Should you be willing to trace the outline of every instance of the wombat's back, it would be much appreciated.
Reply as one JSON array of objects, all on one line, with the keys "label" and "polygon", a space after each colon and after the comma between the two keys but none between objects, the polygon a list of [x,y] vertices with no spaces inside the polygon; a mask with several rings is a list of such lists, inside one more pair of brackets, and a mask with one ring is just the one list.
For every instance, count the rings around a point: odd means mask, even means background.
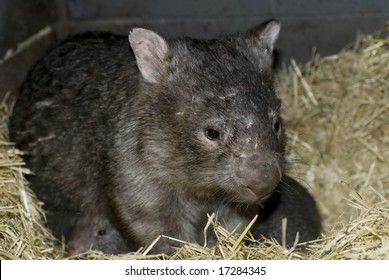
[{"label": "wombat's back", "polygon": [[[111,138],[108,120],[114,119],[117,113],[111,104],[120,104],[132,94],[137,72],[132,51],[125,37],[99,32],[97,33],[87,33],[71,37],[54,48],[38,61],[28,75],[19,92],[10,123],[11,139],[17,143],[18,147],[27,153],[25,158],[27,165],[36,175],[29,178],[33,189],[41,200],[45,202],[49,224],[53,227],[54,233],[67,232],[67,224],[72,222],[69,217],[74,213],[79,212],[82,204],[99,202],[105,208],[105,204],[101,197],[101,189],[109,181],[105,166],[106,139]],[[56,223],[50,218],[53,212],[57,213],[54,217],[61,217],[63,223]],[[63,225],[61,229],[58,228],[59,224]]]}]

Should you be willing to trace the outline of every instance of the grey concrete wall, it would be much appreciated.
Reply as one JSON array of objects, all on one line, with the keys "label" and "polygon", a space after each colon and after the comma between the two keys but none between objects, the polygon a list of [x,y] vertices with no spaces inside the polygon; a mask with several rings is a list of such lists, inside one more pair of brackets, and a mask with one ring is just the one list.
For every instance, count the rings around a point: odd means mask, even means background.
[{"label": "grey concrete wall", "polygon": [[57,18],[56,6],[55,1],[45,0],[32,0],[28,1],[24,0],[0,0],[0,58],[8,49],[16,47],[17,43],[23,41],[46,26],[54,23]]},{"label": "grey concrete wall", "polygon": [[24,78],[28,70],[36,60],[48,47],[53,40],[55,36],[52,32],[43,32],[42,36],[38,36],[34,39],[30,39],[45,27],[53,25],[57,20],[57,7],[55,1],[47,0],[0,0],[0,98],[8,91],[14,92]]},{"label": "grey concrete wall", "polygon": [[115,1],[93,0],[67,0],[70,16],[79,19],[126,18],[134,18],[139,17],[147,19],[154,18],[161,18],[170,19],[174,18],[189,19],[195,19],[206,18],[210,19],[230,17],[236,18],[243,17],[242,18],[263,16],[270,17],[278,16],[282,17],[299,16],[344,16],[374,14],[389,14],[388,0],[123,0]]},{"label": "grey concrete wall", "polygon": [[138,26],[148,27],[169,36],[192,36],[198,38],[209,38],[224,33],[244,30],[264,20],[271,18],[278,18],[282,24],[282,31],[278,46],[282,61],[288,61],[292,57],[301,62],[308,60],[311,56],[313,48],[323,55],[335,53],[348,43],[353,41],[358,32],[371,33],[384,25],[385,21],[389,19],[389,0],[243,0],[144,0],[110,1],[96,0],[66,0],[69,19],[64,29],[65,34],[92,29],[109,30],[125,34],[131,27]]}]

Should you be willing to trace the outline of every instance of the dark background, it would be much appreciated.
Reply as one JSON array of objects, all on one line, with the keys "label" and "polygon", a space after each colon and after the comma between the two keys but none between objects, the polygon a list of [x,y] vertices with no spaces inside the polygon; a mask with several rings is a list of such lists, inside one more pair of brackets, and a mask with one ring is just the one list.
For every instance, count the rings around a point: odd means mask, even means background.
[{"label": "dark background", "polygon": [[166,36],[189,36],[199,38],[209,38],[228,32],[244,30],[264,20],[271,18],[279,19],[282,25],[281,36],[277,45],[279,56],[279,66],[287,64],[291,57],[302,63],[309,59],[314,51],[324,55],[333,54],[355,39],[357,32],[370,33],[382,27],[389,18],[389,0],[223,0],[117,0],[111,1],[91,0],[0,0],[0,97],[7,92],[14,92],[24,78],[27,71],[38,57],[57,39],[72,33],[88,30],[109,30],[127,35],[130,28],[136,26],[148,27]]}]

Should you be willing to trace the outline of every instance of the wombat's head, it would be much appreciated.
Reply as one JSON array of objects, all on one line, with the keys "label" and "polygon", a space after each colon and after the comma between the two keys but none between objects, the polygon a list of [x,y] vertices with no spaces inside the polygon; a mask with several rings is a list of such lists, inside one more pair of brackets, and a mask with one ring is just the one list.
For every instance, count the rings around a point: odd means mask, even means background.
[{"label": "wombat's head", "polygon": [[138,101],[140,118],[142,151],[144,156],[144,161],[152,167],[150,176],[155,176],[165,183],[184,188],[199,196],[219,196],[232,202],[254,203],[262,200],[269,196],[280,182],[283,170],[284,136],[279,110],[280,102],[275,95],[271,71],[272,65],[272,51],[280,29],[279,22],[269,21],[245,33],[226,36],[216,40],[202,41],[189,39],[167,40],[152,31],[134,28],[129,37],[142,78],[140,85],[141,95]]},{"label": "wombat's head", "polygon": [[128,246],[118,230],[107,218],[96,216],[85,216],[87,217],[80,218],[75,225],[67,241],[66,250],[68,257],[79,255],[91,249],[102,251],[106,253],[118,253],[125,252]]}]

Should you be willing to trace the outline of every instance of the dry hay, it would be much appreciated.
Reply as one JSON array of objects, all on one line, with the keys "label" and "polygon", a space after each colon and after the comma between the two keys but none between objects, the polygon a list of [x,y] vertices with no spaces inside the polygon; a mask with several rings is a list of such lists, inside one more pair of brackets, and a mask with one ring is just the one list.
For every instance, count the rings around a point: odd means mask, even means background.
[{"label": "dry hay", "polygon": [[[389,259],[389,71],[389,25],[373,35],[360,35],[354,44],[335,55],[322,58],[317,56],[305,65],[299,67],[293,60],[290,68],[277,75],[277,90],[283,101],[283,109],[291,147],[288,159],[291,163],[290,174],[306,183],[318,202],[323,219],[324,232],[321,239],[306,244],[306,251],[302,252],[295,248],[287,249],[269,240],[247,244],[243,240],[249,238],[250,232],[245,236],[227,232],[214,221],[218,242],[215,247],[209,248],[184,242],[174,255],[169,257],[162,255],[151,256],[147,254],[151,247],[142,249],[135,253],[114,256],[92,251],[83,256],[90,259],[292,259]],[[54,239],[44,225],[44,215],[38,202],[29,189],[23,176],[28,170],[24,169],[20,154],[9,141],[6,124],[8,112],[3,101],[1,105],[0,172],[0,259],[51,259],[62,258],[63,246],[55,245]]]},{"label": "dry hay", "polygon": [[24,176],[29,171],[23,167],[24,163],[21,158],[21,152],[15,149],[13,144],[8,141],[8,134],[7,121],[9,113],[5,98],[0,105],[0,259],[51,259],[59,257],[54,248],[54,239],[44,225],[44,215],[42,211],[41,206],[35,196],[29,188]]}]

